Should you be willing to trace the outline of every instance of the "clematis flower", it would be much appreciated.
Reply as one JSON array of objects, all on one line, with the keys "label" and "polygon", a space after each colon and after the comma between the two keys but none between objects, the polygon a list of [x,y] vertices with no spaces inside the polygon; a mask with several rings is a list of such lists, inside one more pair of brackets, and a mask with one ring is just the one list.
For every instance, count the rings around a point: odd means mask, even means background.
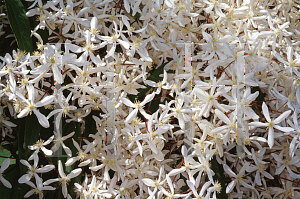
[{"label": "clematis flower", "polygon": [[134,110],[130,112],[130,113],[126,118],[125,122],[128,123],[130,123],[137,115],[138,111],[147,119],[151,118],[150,117],[150,115],[146,113],[144,109],[143,110],[144,105],[145,105],[153,99],[155,95],[155,93],[153,93],[151,94],[146,96],[144,100],[141,102],[137,101],[135,104],[133,103],[128,99],[123,97],[121,100],[124,104],[130,107],[135,108]]},{"label": "clematis flower", "polygon": [[36,180],[38,178],[40,177],[36,174],[39,173],[45,173],[50,171],[56,167],[53,165],[47,165],[41,168],[38,168],[38,163],[39,159],[37,154],[34,154],[33,156],[34,164],[33,166],[29,164],[26,160],[20,160],[20,162],[24,165],[28,167],[28,173],[20,177],[18,181],[20,183],[25,183],[29,182],[32,177],[34,176]]},{"label": "clematis flower", "polygon": [[26,116],[33,111],[35,115],[36,115],[39,122],[44,128],[48,128],[50,126],[47,118],[36,109],[36,108],[44,106],[49,104],[53,102],[55,98],[53,95],[47,96],[40,101],[39,101],[35,103],[36,96],[35,94],[35,90],[32,84],[29,84],[27,87],[28,95],[28,99],[26,99],[23,95],[18,92],[16,92],[16,95],[24,101],[27,105],[17,116],[19,118],[25,117]]},{"label": "clematis flower", "polygon": [[63,168],[61,161],[60,159],[58,162],[58,169],[60,177],[61,178],[51,179],[50,179],[44,182],[44,185],[48,185],[54,182],[60,181],[62,187],[62,191],[64,198],[67,198],[68,194],[67,188],[67,184],[71,179],[76,177],[81,173],[82,169],[80,168],[75,169],[73,170],[67,175],[64,173]]},{"label": "clematis flower", "polygon": [[268,144],[270,148],[272,148],[274,144],[274,128],[284,132],[289,132],[294,130],[293,128],[289,127],[282,127],[279,125],[284,119],[288,117],[291,112],[291,110],[286,111],[279,116],[278,118],[274,119],[271,120],[268,108],[265,102],[263,102],[262,108],[262,112],[265,117],[267,121],[267,123],[257,122],[253,122],[249,123],[249,126],[260,127],[267,127],[268,129]]}]

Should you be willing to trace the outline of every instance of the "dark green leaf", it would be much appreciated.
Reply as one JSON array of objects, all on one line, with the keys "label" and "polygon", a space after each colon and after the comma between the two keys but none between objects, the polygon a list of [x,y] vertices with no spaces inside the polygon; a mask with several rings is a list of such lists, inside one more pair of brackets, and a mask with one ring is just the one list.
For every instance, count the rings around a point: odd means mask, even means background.
[{"label": "dark green leaf", "polygon": [[32,39],[30,36],[31,32],[29,19],[26,15],[26,11],[21,1],[19,0],[6,0],[5,3],[6,3],[7,13],[10,24],[15,36],[19,49],[27,52],[31,52],[33,51],[32,44]]},{"label": "dark green leaf", "polygon": [[226,189],[225,182],[223,180],[223,169],[220,169],[220,166],[217,161],[215,156],[214,155],[211,161],[211,167],[215,174],[213,177],[214,181],[219,181],[217,182],[221,183],[222,188],[220,193],[217,194],[217,198],[228,199],[228,197],[226,193]]}]

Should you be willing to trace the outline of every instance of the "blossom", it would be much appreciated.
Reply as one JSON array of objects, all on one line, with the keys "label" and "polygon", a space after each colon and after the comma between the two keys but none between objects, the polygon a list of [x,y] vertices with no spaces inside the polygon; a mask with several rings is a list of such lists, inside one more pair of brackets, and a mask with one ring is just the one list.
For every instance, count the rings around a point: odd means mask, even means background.
[{"label": "blossom", "polygon": [[137,101],[135,104],[130,101],[129,99],[125,98],[121,98],[122,102],[126,105],[130,107],[134,108],[134,110],[130,112],[128,116],[126,118],[125,122],[129,123],[130,122],[135,118],[138,112],[138,111],[147,119],[151,118],[150,117],[150,115],[146,113],[144,109],[143,110],[144,105],[145,105],[153,99],[155,95],[155,93],[149,95],[148,94],[142,102]]},{"label": "blossom", "polygon": [[271,149],[274,144],[274,128],[278,129],[278,130],[286,132],[293,131],[293,129],[289,127],[282,127],[277,124],[280,124],[291,112],[291,110],[286,111],[279,116],[278,118],[274,119],[271,120],[268,108],[265,102],[263,102],[262,108],[262,112],[265,117],[267,121],[267,123],[257,122],[252,122],[248,124],[251,126],[259,127],[261,126],[268,127],[268,144]]},{"label": "blossom", "polygon": [[42,184],[42,179],[39,177],[37,177],[36,180],[36,185],[30,181],[28,181],[25,183],[29,185],[33,188],[31,190],[27,192],[24,196],[24,198],[27,198],[33,195],[33,194],[37,194],[39,195],[39,199],[42,199],[44,195],[43,192],[45,190],[55,190],[55,188],[50,186],[44,186],[43,182]]},{"label": "blossom", "polygon": [[67,198],[68,193],[67,188],[67,184],[71,179],[76,177],[81,173],[82,169],[80,168],[75,169],[73,170],[67,175],[64,173],[63,168],[63,167],[60,159],[58,162],[58,169],[60,177],[61,178],[51,179],[50,179],[44,182],[44,185],[47,185],[52,183],[58,181],[60,182],[62,187],[62,191],[64,198]]},{"label": "blossom", "polygon": [[28,94],[28,99],[27,99],[21,94],[17,92],[16,93],[17,96],[23,100],[27,105],[17,116],[19,118],[25,117],[26,116],[33,111],[35,115],[36,115],[39,122],[44,128],[48,128],[50,125],[46,117],[37,110],[36,108],[44,106],[49,104],[52,103],[55,97],[54,95],[47,96],[43,99],[42,100],[35,103],[35,99],[36,97],[34,88],[32,84],[31,84],[27,86]]},{"label": "blossom", "polygon": [[36,174],[39,173],[45,173],[50,171],[56,167],[53,165],[47,165],[41,168],[38,168],[38,163],[39,159],[37,154],[34,154],[33,156],[34,164],[33,166],[29,164],[26,160],[20,160],[20,162],[24,165],[28,167],[28,173],[21,176],[18,180],[19,183],[25,183],[29,182],[32,177],[34,176],[36,180],[38,178],[40,177]]}]

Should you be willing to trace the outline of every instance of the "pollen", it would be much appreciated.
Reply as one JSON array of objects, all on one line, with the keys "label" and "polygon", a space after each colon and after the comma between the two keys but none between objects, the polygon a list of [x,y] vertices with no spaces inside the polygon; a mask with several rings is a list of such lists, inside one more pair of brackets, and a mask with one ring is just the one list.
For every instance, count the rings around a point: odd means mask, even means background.
[{"label": "pollen", "polygon": [[140,101],[136,101],[135,104],[137,109],[140,109],[144,107],[142,106]]},{"label": "pollen", "polygon": [[221,192],[221,188],[222,188],[220,183],[217,181],[215,181],[214,189],[218,192],[216,193],[220,193]]},{"label": "pollen", "polygon": [[274,121],[272,119],[268,124],[269,128],[270,127],[274,126]]}]

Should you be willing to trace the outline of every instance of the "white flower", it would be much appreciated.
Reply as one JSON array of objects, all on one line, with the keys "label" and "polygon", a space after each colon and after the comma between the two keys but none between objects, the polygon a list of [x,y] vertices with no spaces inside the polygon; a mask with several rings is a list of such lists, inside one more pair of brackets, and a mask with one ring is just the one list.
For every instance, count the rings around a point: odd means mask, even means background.
[{"label": "white flower", "polygon": [[44,106],[49,104],[53,102],[55,97],[56,96],[50,95],[52,96],[47,96],[40,101],[35,103],[36,96],[35,94],[35,90],[32,84],[31,84],[27,86],[28,94],[28,99],[27,99],[21,94],[17,92],[16,91],[16,95],[22,99],[27,105],[17,116],[19,118],[25,117],[26,116],[33,111],[35,115],[36,115],[39,122],[44,128],[48,128],[50,126],[47,118],[36,109],[36,108]]},{"label": "white flower", "polygon": [[293,172],[289,166],[295,165],[300,166],[299,161],[299,157],[297,156],[291,157],[293,158],[287,157],[286,156],[283,160],[283,157],[281,157],[274,153],[271,154],[277,162],[278,163],[282,164],[281,166],[276,169],[275,175],[281,174],[285,168],[287,169],[289,173],[292,178],[300,178],[300,175]]},{"label": "white flower", "polygon": [[81,173],[82,169],[80,168],[75,169],[72,171],[67,175],[64,173],[63,168],[61,161],[60,159],[58,162],[58,169],[60,177],[61,178],[51,179],[50,179],[44,182],[44,185],[47,185],[52,183],[55,182],[59,181],[60,182],[62,187],[62,191],[64,198],[66,198],[68,194],[67,188],[67,184],[71,179],[76,177]]},{"label": "white flower", "polygon": [[293,131],[293,129],[289,127],[282,127],[277,124],[279,124],[287,117],[288,117],[291,112],[291,110],[286,111],[279,116],[279,117],[274,120],[274,119],[271,120],[267,105],[265,104],[267,103],[263,102],[262,109],[263,114],[265,117],[267,121],[267,123],[257,122],[253,122],[249,123],[249,126],[261,127],[260,126],[268,127],[268,143],[270,148],[272,148],[274,144],[274,128],[278,129],[278,130],[286,132]]},{"label": "white flower", "polygon": [[29,160],[32,160],[34,154],[38,154],[39,150],[41,149],[45,155],[50,156],[51,156],[53,152],[52,151],[45,148],[44,146],[45,146],[51,143],[54,137],[55,136],[51,136],[47,141],[44,141],[41,139],[36,142],[36,144],[28,146],[29,149],[31,150],[35,150],[33,154],[29,158]]},{"label": "white flower", "polygon": [[50,171],[56,167],[53,165],[47,165],[41,168],[38,168],[38,163],[39,159],[36,153],[35,155],[34,153],[33,157],[34,161],[34,165],[33,166],[29,164],[26,160],[20,160],[20,162],[24,165],[28,167],[28,173],[20,177],[18,181],[20,183],[27,183],[34,175],[35,179],[39,178],[40,177],[36,174],[39,173],[45,173]]},{"label": "white flower", "polygon": [[126,118],[125,122],[130,123],[136,116],[138,112],[138,111],[147,119],[151,118],[150,117],[150,115],[145,112],[144,107],[144,106],[154,98],[155,94],[156,93],[152,93],[152,94],[146,96],[144,100],[141,102],[137,101],[135,104],[130,101],[129,99],[125,98],[121,98],[122,102],[126,105],[130,107],[135,108],[134,110],[129,113],[129,114]]},{"label": "white flower", "polygon": [[39,199],[42,199],[44,195],[43,192],[45,190],[55,190],[55,188],[50,186],[44,186],[43,182],[42,184],[42,180],[41,178],[37,176],[36,179],[36,185],[30,181],[28,181],[25,183],[29,185],[34,189],[32,189],[25,194],[24,197],[25,198],[27,198],[33,195],[33,194],[37,194],[39,195]]}]

